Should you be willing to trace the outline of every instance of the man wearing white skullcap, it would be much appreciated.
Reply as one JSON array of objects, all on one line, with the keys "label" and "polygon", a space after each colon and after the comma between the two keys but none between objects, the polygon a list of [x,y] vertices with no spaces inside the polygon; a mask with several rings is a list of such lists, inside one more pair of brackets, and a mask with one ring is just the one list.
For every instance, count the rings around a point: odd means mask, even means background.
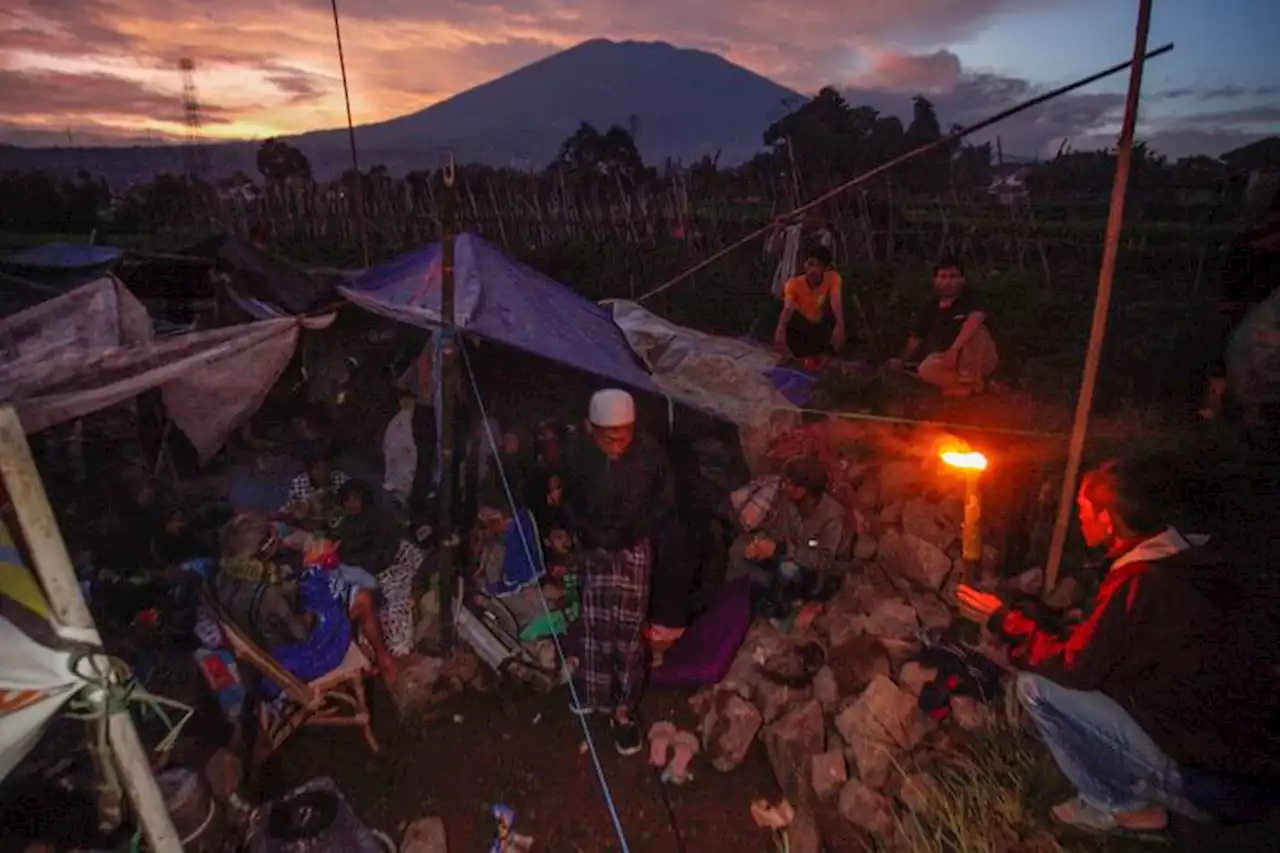
[{"label": "man wearing white skullcap", "polygon": [[616,747],[622,755],[636,754],[642,747],[642,735],[631,715],[644,680],[646,661],[643,625],[648,608],[652,567],[651,534],[658,521],[670,511],[674,503],[668,462],[662,450],[649,436],[637,432],[635,401],[628,392],[609,388],[593,395],[588,410],[587,439],[571,449],[566,467],[565,506],[568,522],[584,548],[582,619],[585,631],[583,662],[578,679],[579,713],[609,713]]}]

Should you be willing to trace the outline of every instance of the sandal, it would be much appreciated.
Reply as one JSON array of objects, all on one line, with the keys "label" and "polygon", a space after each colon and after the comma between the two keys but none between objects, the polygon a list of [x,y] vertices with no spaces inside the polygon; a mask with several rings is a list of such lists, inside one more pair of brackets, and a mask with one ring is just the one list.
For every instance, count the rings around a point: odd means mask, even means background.
[{"label": "sandal", "polygon": [[1083,831],[1096,834],[1122,835],[1139,840],[1164,841],[1163,832],[1168,826],[1168,814],[1164,809],[1155,807],[1146,809],[1121,812],[1106,811],[1093,806],[1078,796],[1052,807],[1051,816],[1055,822]]},{"label": "sandal", "polygon": [[662,780],[678,786],[685,784],[693,778],[689,771],[689,766],[700,745],[697,737],[691,733],[684,731],[677,731],[672,741],[674,752],[674,757],[664,770],[662,776]]}]

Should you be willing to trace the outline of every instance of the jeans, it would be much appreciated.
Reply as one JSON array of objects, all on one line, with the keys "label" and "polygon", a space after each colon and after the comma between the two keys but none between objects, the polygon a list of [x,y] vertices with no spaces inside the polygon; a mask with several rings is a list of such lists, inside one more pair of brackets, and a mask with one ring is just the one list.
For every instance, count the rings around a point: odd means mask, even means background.
[{"label": "jeans", "polygon": [[1070,690],[1040,676],[1023,672],[1017,676],[1016,689],[1019,700],[1031,717],[1060,769],[1076,787],[1082,799],[1091,806],[1110,813],[1133,811],[1159,805],[1197,819],[1203,815],[1186,800],[1182,775],[1176,763],[1161,750],[1121,706],[1102,692]]}]

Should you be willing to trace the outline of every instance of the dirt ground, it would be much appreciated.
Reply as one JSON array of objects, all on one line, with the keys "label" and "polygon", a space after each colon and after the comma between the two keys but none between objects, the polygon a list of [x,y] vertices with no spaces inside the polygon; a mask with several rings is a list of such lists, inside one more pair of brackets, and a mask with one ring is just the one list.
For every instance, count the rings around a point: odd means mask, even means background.
[{"label": "dirt ground", "polygon": [[[504,693],[489,695],[467,694],[442,707],[436,720],[400,723],[385,692],[375,698],[375,732],[383,749],[375,758],[356,732],[315,729],[299,733],[264,770],[260,793],[272,797],[316,776],[331,775],[365,823],[398,839],[404,823],[430,814],[443,817],[451,851],[480,851],[493,840],[492,803],[503,802],[517,810],[517,832],[533,836],[541,853],[604,853],[621,850],[578,720],[568,709],[565,689],[547,695]],[[592,732],[630,850],[634,853],[676,853],[680,851],[768,851],[770,839],[751,822],[748,809],[753,798],[778,796],[762,747],[757,744],[741,767],[727,775],[697,764],[696,778],[684,787],[665,786],[671,809],[664,803],[662,786],[643,753],[624,759],[616,753],[603,721],[595,721]],[[651,690],[640,711],[645,724],[664,718],[691,729],[695,722],[681,693]]]}]

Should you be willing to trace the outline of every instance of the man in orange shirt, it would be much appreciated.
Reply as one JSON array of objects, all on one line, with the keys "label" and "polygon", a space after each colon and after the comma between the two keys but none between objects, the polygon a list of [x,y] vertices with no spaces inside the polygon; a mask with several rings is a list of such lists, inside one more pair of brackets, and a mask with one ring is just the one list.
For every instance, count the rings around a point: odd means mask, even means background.
[{"label": "man in orange shirt", "polygon": [[803,275],[794,277],[787,282],[784,289],[784,305],[775,331],[774,342],[777,347],[789,351],[795,358],[806,358],[817,355],[837,352],[844,347],[846,340],[841,277],[832,267],[831,251],[824,246],[816,245],[807,250]]}]

